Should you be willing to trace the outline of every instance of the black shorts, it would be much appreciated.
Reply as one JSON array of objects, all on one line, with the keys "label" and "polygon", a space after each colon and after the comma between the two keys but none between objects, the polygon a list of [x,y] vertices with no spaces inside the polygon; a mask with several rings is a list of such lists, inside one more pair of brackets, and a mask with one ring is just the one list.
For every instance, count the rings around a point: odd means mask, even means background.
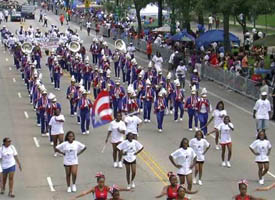
[{"label": "black shorts", "polygon": [[268,161],[266,161],[262,162],[258,161],[255,163],[262,164],[266,164],[270,162]]},{"label": "black shorts", "polygon": [[123,160],[123,162],[125,165],[128,164],[136,164],[136,160],[132,161],[134,162],[129,162],[125,160]]},{"label": "black shorts", "polygon": [[196,163],[199,163],[203,164],[205,162],[203,161],[196,161]]}]

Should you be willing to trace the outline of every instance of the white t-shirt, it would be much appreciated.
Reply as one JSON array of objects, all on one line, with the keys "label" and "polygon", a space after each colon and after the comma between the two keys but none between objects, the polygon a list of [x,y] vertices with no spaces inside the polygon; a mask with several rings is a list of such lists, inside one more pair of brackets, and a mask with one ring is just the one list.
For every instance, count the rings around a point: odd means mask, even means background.
[{"label": "white t-shirt", "polygon": [[178,171],[177,173],[181,175],[187,175],[192,173],[192,169],[190,169],[191,164],[192,166],[193,161],[196,156],[196,154],[192,148],[190,147],[189,146],[186,150],[182,148],[179,149],[173,152],[171,155],[173,158],[176,164],[178,164],[182,166],[182,168],[178,169]]},{"label": "white t-shirt", "polygon": [[209,18],[209,24],[213,24],[214,18],[215,17],[209,16],[208,20]]},{"label": "white t-shirt", "polygon": [[[220,132],[220,136],[221,140],[220,139],[220,144],[225,144],[233,142],[231,140],[231,132],[232,132],[227,123],[226,125],[224,122],[220,124],[217,128]],[[234,128],[233,124],[231,123],[228,124],[233,128]]]},{"label": "white t-shirt", "polygon": [[227,114],[227,111],[225,110],[221,110],[221,111],[217,109],[215,109],[212,114],[212,115],[214,118],[214,127],[217,128],[222,122],[223,124],[224,116],[228,115]]},{"label": "white t-shirt", "polygon": [[162,70],[162,68],[163,58],[161,57],[157,57],[155,54],[152,60],[153,61],[155,65],[154,65],[157,71],[158,72]]},{"label": "white t-shirt", "polygon": [[269,100],[265,99],[267,100],[258,99],[254,107],[254,110],[256,110],[256,119],[267,119],[268,121],[269,117],[269,113],[267,113],[271,111],[271,106]]},{"label": "white t-shirt", "polygon": [[123,140],[123,134],[122,134],[117,130],[119,129],[121,131],[126,131],[126,126],[124,122],[122,121],[118,122],[115,120],[113,120],[110,124],[108,130],[109,131],[111,131],[111,143],[115,143],[122,142]]},{"label": "white t-shirt", "polygon": [[197,156],[197,161],[203,161],[205,160],[205,156],[203,154],[206,148],[208,148],[210,145],[207,140],[202,138],[201,140],[196,139],[198,138],[194,138],[189,141],[189,146],[193,149]]},{"label": "white t-shirt", "polygon": [[258,140],[260,139],[256,140],[250,145],[250,149],[251,147],[255,152],[261,154],[257,156],[256,155],[255,161],[258,162],[269,162],[269,158],[267,154],[270,148],[271,149],[272,147],[270,141],[266,140]]},{"label": "white t-shirt", "polygon": [[59,116],[53,116],[50,121],[49,124],[51,127],[51,134],[53,135],[64,134],[64,131],[63,126],[64,122],[59,122],[55,120],[61,120],[65,121],[65,119],[64,115],[60,114]]},{"label": "white t-shirt", "polygon": [[78,158],[77,154],[85,148],[85,145],[77,141],[72,141],[74,142],[70,143],[67,141],[62,143],[55,147],[59,150],[64,153],[65,153],[64,160],[64,165],[78,165]]},{"label": "white t-shirt", "polygon": [[87,28],[91,28],[91,22],[87,22],[86,25]]},{"label": "white t-shirt", "polygon": [[130,132],[134,134],[138,135],[138,132],[137,128],[138,126],[142,121],[138,116],[134,115],[130,116],[126,116],[124,120],[126,124],[126,135]]},{"label": "white t-shirt", "polygon": [[16,163],[14,156],[17,156],[18,154],[14,146],[12,145],[8,145],[10,146],[6,147],[3,145],[0,150],[0,156],[2,159],[2,167],[3,169],[7,169],[17,164]]},{"label": "white t-shirt", "polygon": [[143,145],[139,142],[136,140],[132,140],[132,142],[129,141],[129,140],[125,140],[116,147],[124,153],[126,152],[127,154],[122,158],[128,162],[134,162],[136,159],[136,155],[134,154],[143,148]]}]

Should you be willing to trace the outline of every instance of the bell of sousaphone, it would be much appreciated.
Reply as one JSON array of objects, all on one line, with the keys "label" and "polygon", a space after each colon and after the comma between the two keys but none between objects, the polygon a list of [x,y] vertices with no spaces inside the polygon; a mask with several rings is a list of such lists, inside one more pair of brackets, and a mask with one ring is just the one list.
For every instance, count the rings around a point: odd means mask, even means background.
[{"label": "bell of sousaphone", "polygon": [[117,49],[122,52],[125,53],[126,53],[126,45],[124,41],[120,39],[119,39],[115,41],[115,45],[116,49]]},{"label": "bell of sousaphone", "polygon": [[23,53],[27,54],[31,54],[33,49],[33,47],[31,43],[27,42],[23,43],[21,48]]},{"label": "bell of sousaphone", "polygon": [[73,42],[70,42],[68,47],[70,51],[72,51],[74,53],[78,52],[80,49],[81,48],[79,43],[75,41],[71,41]]}]

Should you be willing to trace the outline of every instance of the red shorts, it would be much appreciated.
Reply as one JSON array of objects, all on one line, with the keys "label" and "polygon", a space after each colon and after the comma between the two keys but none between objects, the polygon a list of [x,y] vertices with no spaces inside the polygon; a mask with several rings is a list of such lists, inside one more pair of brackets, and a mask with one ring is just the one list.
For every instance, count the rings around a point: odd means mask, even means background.
[{"label": "red shorts", "polygon": [[226,146],[232,144],[232,142],[227,142],[229,143],[220,143],[221,146]]}]

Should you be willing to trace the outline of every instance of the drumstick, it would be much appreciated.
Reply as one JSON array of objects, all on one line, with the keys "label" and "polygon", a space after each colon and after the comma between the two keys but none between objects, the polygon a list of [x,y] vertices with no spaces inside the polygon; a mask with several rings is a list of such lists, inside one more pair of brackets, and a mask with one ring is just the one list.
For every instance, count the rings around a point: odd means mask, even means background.
[{"label": "drumstick", "polygon": [[106,146],[106,145],[105,143],[102,149],[101,153],[104,153]]}]

